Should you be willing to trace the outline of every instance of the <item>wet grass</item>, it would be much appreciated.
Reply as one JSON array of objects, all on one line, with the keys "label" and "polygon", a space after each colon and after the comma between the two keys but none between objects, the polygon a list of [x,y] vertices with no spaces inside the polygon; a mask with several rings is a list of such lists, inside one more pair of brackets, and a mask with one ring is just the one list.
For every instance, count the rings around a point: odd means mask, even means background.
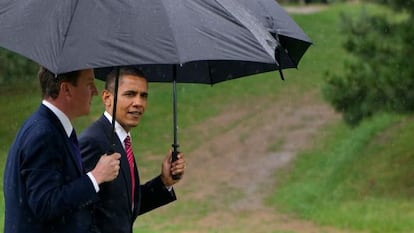
[{"label": "wet grass", "polygon": [[411,167],[414,162],[412,139],[414,135],[414,128],[413,117],[407,117],[387,115],[382,115],[366,121],[357,128],[351,129],[341,123],[330,129],[320,138],[316,140],[314,149],[302,153],[294,163],[291,170],[287,173],[279,173],[279,180],[285,181],[278,187],[278,191],[268,200],[273,204],[323,225],[331,225],[339,227],[370,232],[380,232],[395,233],[410,232],[413,227],[414,206],[411,201],[414,193],[413,173]]}]

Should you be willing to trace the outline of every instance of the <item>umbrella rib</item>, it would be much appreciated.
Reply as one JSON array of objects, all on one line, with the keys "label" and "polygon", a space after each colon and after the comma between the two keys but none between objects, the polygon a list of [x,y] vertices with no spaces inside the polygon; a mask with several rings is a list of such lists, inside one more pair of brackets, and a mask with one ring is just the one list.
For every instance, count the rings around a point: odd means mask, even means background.
[{"label": "umbrella rib", "polygon": [[278,63],[278,69],[280,76],[281,80],[283,81],[285,80],[284,77],[282,70],[281,57],[280,47],[279,47],[275,49],[275,58]]},{"label": "umbrella rib", "polygon": [[[67,36],[68,33],[70,28],[71,28],[73,17],[74,19],[74,15],[76,11],[76,10],[78,7],[79,0],[77,0],[75,4],[75,6],[72,14],[71,15],[68,25],[64,34],[64,39],[61,46],[59,53],[60,55],[63,50],[66,42]],[[56,72],[59,73],[59,66],[60,62],[61,61],[57,62]]]},{"label": "umbrella rib", "polygon": [[[171,32],[174,32],[173,28],[171,24],[171,23],[176,21],[175,20],[173,17],[170,17],[169,12],[164,4],[169,1],[162,1],[162,4],[165,14],[168,19],[168,23],[167,25]],[[177,46],[175,46],[175,50],[177,55],[177,64],[180,65],[181,65],[181,60],[180,51],[179,51]],[[175,36],[174,37],[175,33],[171,33],[173,40],[174,40],[174,44],[177,45],[177,40]],[[176,6],[180,5],[181,6],[179,3],[172,3]],[[175,77],[173,78],[178,78],[176,77]]]},{"label": "umbrella rib", "polygon": [[[234,6],[238,6],[238,9],[234,11],[229,11],[229,4],[233,3],[232,0],[224,0],[222,1],[217,1],[218,5],[219,4],[240,23],[248,29],[249,33],[253,35],[257,42],[262,45],[265,50],[267,54],[275,60],[274,54],[274,50],[279,46],[280,42],[275,38],[271,36],[270,32],[266,34],[262,32],[268,32],[268,30],[254,17],[240,4],[233,4]],[[257,35],[261,35],[260,39]]]}]

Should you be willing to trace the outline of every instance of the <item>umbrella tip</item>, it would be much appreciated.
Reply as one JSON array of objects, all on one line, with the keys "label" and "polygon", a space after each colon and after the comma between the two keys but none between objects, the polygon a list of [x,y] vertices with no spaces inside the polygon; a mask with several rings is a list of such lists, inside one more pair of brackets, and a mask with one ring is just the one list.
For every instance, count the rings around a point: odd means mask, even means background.
[{"label": "umbrella tip", "polygon": [[277,69],[279,70],[280,77],[283,82],[285,80],[284,77],[283,73],[281,68]]},{"label": "umbrella tip", "polygon": [[281,51],[279,51],[283,49],[281,45],[279,44],[275,49],[275,59],[278,65],[278,69],[280,76],[281,80],[284,81],[284,76],[282,70],[282,66]]}]

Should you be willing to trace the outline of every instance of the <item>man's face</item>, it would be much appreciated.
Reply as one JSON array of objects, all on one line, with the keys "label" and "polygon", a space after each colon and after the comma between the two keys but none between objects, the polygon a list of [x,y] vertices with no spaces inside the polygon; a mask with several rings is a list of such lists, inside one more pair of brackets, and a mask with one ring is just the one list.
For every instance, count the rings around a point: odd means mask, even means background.
[{"label": "man's face", "polygon": [[81,71],[76,86],[70,85],[73,92],[72,101],[72,110],[75,117],[77,117],[89,114],[92,100],[93,96],[98,94],[97,89],[94,80],[94,76],[93,69],[87,69]]},{"label": "man's face", "polygon": [[[137,126],[139,122],[141,117],[144,113],[146,108],[148,95],[148,85],[146,79],[138,76],[130,75],[123,75],[120,79],[118,90],[118,94],[116,114],[116,120],[128,133],[132,128]],[[106,90],[103,93],[103,100],[106,107],[106,111],[112,114],[113,102],[113,94]]]}]

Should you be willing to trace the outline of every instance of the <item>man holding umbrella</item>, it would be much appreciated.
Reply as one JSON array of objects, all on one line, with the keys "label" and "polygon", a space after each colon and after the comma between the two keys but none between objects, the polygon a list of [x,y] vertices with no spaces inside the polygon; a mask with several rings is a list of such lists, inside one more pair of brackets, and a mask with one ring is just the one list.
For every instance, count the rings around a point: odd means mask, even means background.
[{"label": "man holding umbrella", "polygon": [[99,161],[90,172],[86,173],[82,167],[76,135],[71,122],[76,118],[89,113],[92,97],[98,93],[94,81],[94,74],[92,69],[71,72],[55,75],[45,68],[41,68],[38,75],[41,86],[43,101],[38,110],[27,120],[19,131],[9,152],[4,173],[5,222],[4,227],[4,233],[79,233],[96,232],[93,224],[92,205],[97,199],[101,183],[113,180],[118,175],[120,154],[116,153],[109,156],[100,156]]},{"label": "man holding umbrella", "polygon": [[[99,194],[100,200],[97,204],[95,211],[96,223],[100,231],[104,233],[130,233],[134,222],[137,216],[174,201],[176,197],[172,186],[179,181],[172,178],[173,175],[183,175],[185,167],[185,162],[181,153],[178,156],[178,161],[171,162],[171,151],[162,162],[161,174],[141,186],[136,162],[132,151],[130,131],[137,126],[146,109],[148,93],[148,85],[144,74],[136,67],[130,66],[112,70],[106,78],[105,89],[102,94],[102,99],[105,106],[105,113],[80,135],[80,144],[85,168],[88,170],[93,168],[97,162],[100,154],[110,150],[119,152],[122,156],[120,160],[121,171],[119,176],[114,180],[101,186],[101,190]],[[114,94],[117,87],[118,92],[117,104],[114,110]],[[115,111],[116,119],[113,131],[111,123]],[[119,77],[119,86],[116,87],[116,75]]]}]

